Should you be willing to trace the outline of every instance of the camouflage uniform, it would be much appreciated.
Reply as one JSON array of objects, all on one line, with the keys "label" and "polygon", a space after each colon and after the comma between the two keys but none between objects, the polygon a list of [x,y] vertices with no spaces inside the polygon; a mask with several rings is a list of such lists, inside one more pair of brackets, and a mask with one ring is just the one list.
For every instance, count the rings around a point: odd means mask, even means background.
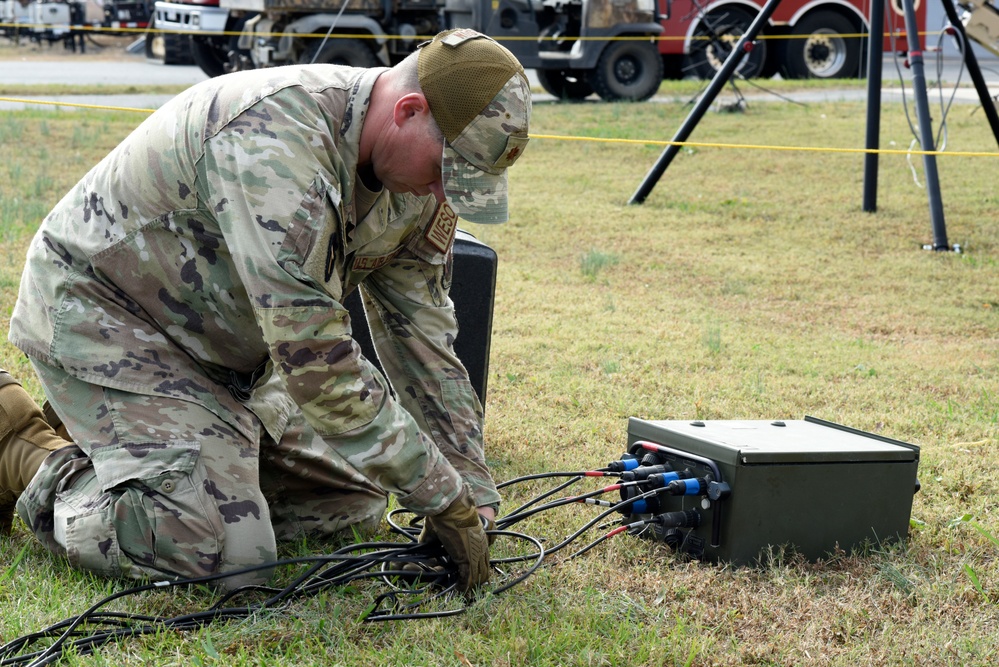
[{"label": "camouflage uniform", "polygon": [[[30,248],[9,339],[32,358],[50,401],[76,444],[51,455],[18,502],[19,514],[45,544],[85,568],[134,576],[198,575],[273,560],[276,538],[379,521],[388,491],[414,511],[436,515],[467,485],[479,506],[500,501],[483,456],[481,407],[451,344],[458,332],[448,292],[452,241],[457,220],[450,208],[429,197],[368,191],[356,176],[358,143],[374,80],[383,72],[320,65],[251,71],[214,79],[192,88],[153,114],[76,186],[45,219]],[[358,350],[342,300],[359,286],[385,378]]]}]

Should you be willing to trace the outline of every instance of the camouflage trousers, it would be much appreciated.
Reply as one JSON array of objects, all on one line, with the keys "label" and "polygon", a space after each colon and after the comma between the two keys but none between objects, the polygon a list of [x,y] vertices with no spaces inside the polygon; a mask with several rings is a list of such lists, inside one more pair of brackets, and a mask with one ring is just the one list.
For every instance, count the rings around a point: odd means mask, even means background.
[{"label": "camouflage trousers", "polygon": [[[307,534],[329,535],[352,526],[368,532],[380,522],[386,506],[387,495],[342,459],[306,422],[299,411],[293,412],[282,437],[276,442],[261,426],[259,439],[248,440],[219,417],[196,403],[158,396],[130,393],[81,382],[63,371],[34,362],[50,402],[75,443],[50,454],[16,505],[22,519],[49,550],[67,557],[73,566],[107,575],[158,580],[229,572],[276,561],[276,541],[294,539]],[[224,587],[264,582],[270,573],[265,570],[226,579]]]}]

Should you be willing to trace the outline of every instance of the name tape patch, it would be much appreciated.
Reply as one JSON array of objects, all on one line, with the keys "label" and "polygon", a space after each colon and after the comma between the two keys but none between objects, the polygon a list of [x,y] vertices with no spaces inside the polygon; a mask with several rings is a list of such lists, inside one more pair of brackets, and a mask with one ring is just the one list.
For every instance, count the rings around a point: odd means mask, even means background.
[{"label": "name tape patch", "polygon": [[458,223],[458,217],[450,206],[445,202],[438,205],[434,218],[425,231],[425,238],[432,246],[442,253],[448,252],[453,241]]},{"label": "name tape patch", "polygon": [[449,46],[456,47],[462,43],[469,40],[479,38],[488,38],[488,36],[468,28],[463,28],[457,30],[441,39],[441,42]]},{"label": "name tape patch", "polygon": [[387,255],[381,256],[375,256],[367,257],[363,256],[355,258],[352,265],[352,270],[357,272],[364,271],[373,271],[382,267],[392,260],[398,252],[394,252]]}]

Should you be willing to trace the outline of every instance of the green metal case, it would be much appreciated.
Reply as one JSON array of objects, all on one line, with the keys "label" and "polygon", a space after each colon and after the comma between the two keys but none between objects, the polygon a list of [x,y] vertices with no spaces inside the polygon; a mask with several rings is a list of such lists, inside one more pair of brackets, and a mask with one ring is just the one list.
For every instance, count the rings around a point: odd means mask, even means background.
[{"label": "green metal case", "polygon": [[661,496],[662,512],[695,509],[701,513],[700,527],[673,533],[672,540],[680,551],[697,558],[743,565],[759,562],[773,548],[787,547],[812,560],[825,558],[839,549],[849,552],[868,544],[897,542],[907,536],[914,493],[917,489],[919,447],[806,416],[804,420],[772,421],[649,421],[631,417],[628,429],[629,451],[642,458],[643,442],[655,444],[674,470],[689,469],[696,477],[719,476],[731,493],[714,501],[705,496]]}]

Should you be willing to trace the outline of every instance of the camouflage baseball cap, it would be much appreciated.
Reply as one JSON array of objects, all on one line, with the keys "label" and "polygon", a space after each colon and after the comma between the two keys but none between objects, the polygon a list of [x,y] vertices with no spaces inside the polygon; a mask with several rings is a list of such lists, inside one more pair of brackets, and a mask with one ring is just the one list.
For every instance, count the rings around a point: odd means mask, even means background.
[{"label": "camouflage baseball cap", "polygon": [[531,111],[531,96],[527,79],[522,66],[508,50],[492,39],[471,29],[457,29],[440,33],[431,41],[421,45],[418,63],[419,82],[434,118],[445,137],[442,167],[443,188],[448,202],[458,215],[467,221],[484,224],[505,222],[508,218],[506,169],[521,155],[528,141],[528,127]]}]

